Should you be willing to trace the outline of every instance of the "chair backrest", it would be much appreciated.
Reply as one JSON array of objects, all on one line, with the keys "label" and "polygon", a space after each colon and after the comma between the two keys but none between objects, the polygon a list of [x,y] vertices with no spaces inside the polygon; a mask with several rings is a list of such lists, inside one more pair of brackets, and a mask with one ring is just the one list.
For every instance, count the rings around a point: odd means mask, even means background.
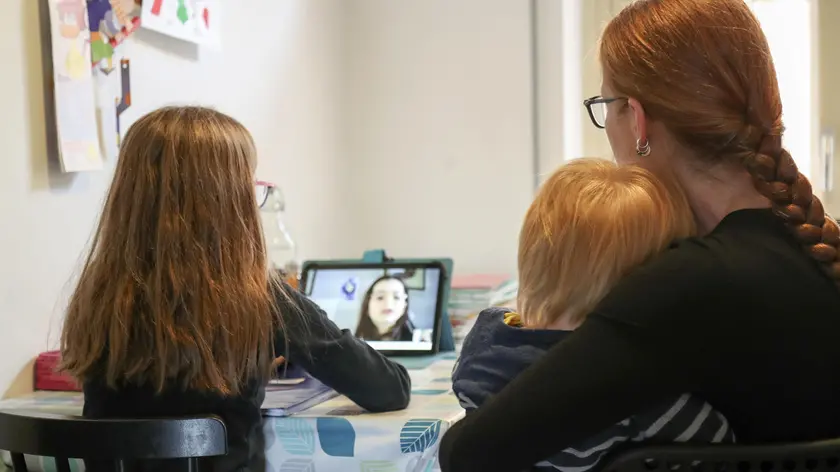
[{"label": "chair backrest", "polygon": [[602,472],[830,472],[840,472],[840,439],[798,443],[755,445],[679,445],[647,446],[626,450],[609,457],[601,469]]},{"label": "chair backrest", "polygon": [[19,410],[0,410],[0,449],[11,453],[16,472],[27,472],[23,454],[56,458],[57,472],[70,471],[68,458],[111,462],[116,470],[123,470],[126,463],[137,461],[165,459],[185,459],[185,468],[191,470],[197,468],[197,458],[227,455],[227,434],[225,424],[220,418],[212,416],[204,417],[145,419],[105,419],[97,420]]}]

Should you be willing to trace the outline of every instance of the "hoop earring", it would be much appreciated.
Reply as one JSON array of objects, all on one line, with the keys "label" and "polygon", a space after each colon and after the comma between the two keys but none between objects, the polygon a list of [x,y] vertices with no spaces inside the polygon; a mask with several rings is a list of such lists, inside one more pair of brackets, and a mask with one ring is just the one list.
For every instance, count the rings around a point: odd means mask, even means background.
[{"label": "hoop earring", "polygon": [[641,143],[641,137],[636,142],[636,151],[637,155],[644,157],[649,155],[651,151],[650,145],[648,140],[646,138],[644,144]]}]

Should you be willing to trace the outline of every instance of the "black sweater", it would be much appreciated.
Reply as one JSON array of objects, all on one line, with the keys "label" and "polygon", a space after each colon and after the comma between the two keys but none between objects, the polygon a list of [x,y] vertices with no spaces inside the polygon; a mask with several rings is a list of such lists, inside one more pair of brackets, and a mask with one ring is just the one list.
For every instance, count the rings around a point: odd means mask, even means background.
[{"label": "black sweater", "polygon": [[[526,370],[497,395],[448,431],[441,444],[440,457],[442,472],[519,471],[621,420],[682,392],[694,392],[728,418],[739,442],[748,443],[820,439],[840,436],[840,291],[792,237],[782,221],[768,210],[741,210],[728,215],[710,235],[684,241],[625,278],[574,333]],[[510,447],[511,438],[519,438],[515,447]]]},{"label": "black sweater", "polygon": [[[386,358],[345,330],[339,330],[319,307],[300,293],[287,287],[291,300],[279,296],[280,311],[284,314],[285,331],[288,335],[288,350],[284,333],[277,333],[274,352],[307,371],[316,378],[371,412],[398,410],[407,407],[410,396],[410,379],[404,367]],[[263,381],[255,381],[238,397],[224,397],[208,392],[169,390],[157,396],[151,387],[126,387],[117,391],[107,388],[103,381],[91,381],[84,385],[84,416],[91,418],[152,417],[216,414],[225,420],[228,433],[229,455],[202,463],[202,469],[218,472],[248,471],[261,472],[265,470],[264,444],[260,409],[265,393]],[[166,464],[158,464],[150,470],[164,470]]]}]

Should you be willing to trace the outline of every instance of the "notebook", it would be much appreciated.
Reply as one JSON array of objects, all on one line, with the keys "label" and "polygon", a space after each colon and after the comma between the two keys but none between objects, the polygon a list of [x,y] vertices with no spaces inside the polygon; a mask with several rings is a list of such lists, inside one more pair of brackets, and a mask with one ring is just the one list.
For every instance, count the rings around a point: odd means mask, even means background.
[{"label": "notebook", "polygon": [[337,392],[309,375],[305,375],[302,381],[296,384],[270,384],[266,389],[266,395],[261,407],[263,416],[274,417],[287,417],[304,411],[338,396]]}]

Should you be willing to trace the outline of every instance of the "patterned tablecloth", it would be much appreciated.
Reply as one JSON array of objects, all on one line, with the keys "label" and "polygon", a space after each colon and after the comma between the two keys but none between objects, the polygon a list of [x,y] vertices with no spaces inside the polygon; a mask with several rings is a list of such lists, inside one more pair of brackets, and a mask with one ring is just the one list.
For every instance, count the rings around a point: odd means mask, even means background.
[{"label": "patterned tablecloth", "polygon": [[[456,357],[449,353],[426,365],[421,361],[406,361],[413,383],[411,404],[404,411],[369,415],[345,397],[336,398],[290,418],[266,418],[264,424],[266,439],[266,454],[271,472],[428,472],[438,470],[437,453],[440,438],[449,426],[463,416],[463,411],[451,390],[451,373]],[[62,414],[79,415],[82,407],[82,398],[79,394],[39,392],[30,396],[0,401],[0,409],[23,409]],[[50,472],[55,470],[55,463],[51,458],[28,457],[27,462],[31,470]],[[84,470],[81,461],[73,461],[71,468],[75,471]],[[8,454],[4,454],[5,463],[10,464]]]}]

